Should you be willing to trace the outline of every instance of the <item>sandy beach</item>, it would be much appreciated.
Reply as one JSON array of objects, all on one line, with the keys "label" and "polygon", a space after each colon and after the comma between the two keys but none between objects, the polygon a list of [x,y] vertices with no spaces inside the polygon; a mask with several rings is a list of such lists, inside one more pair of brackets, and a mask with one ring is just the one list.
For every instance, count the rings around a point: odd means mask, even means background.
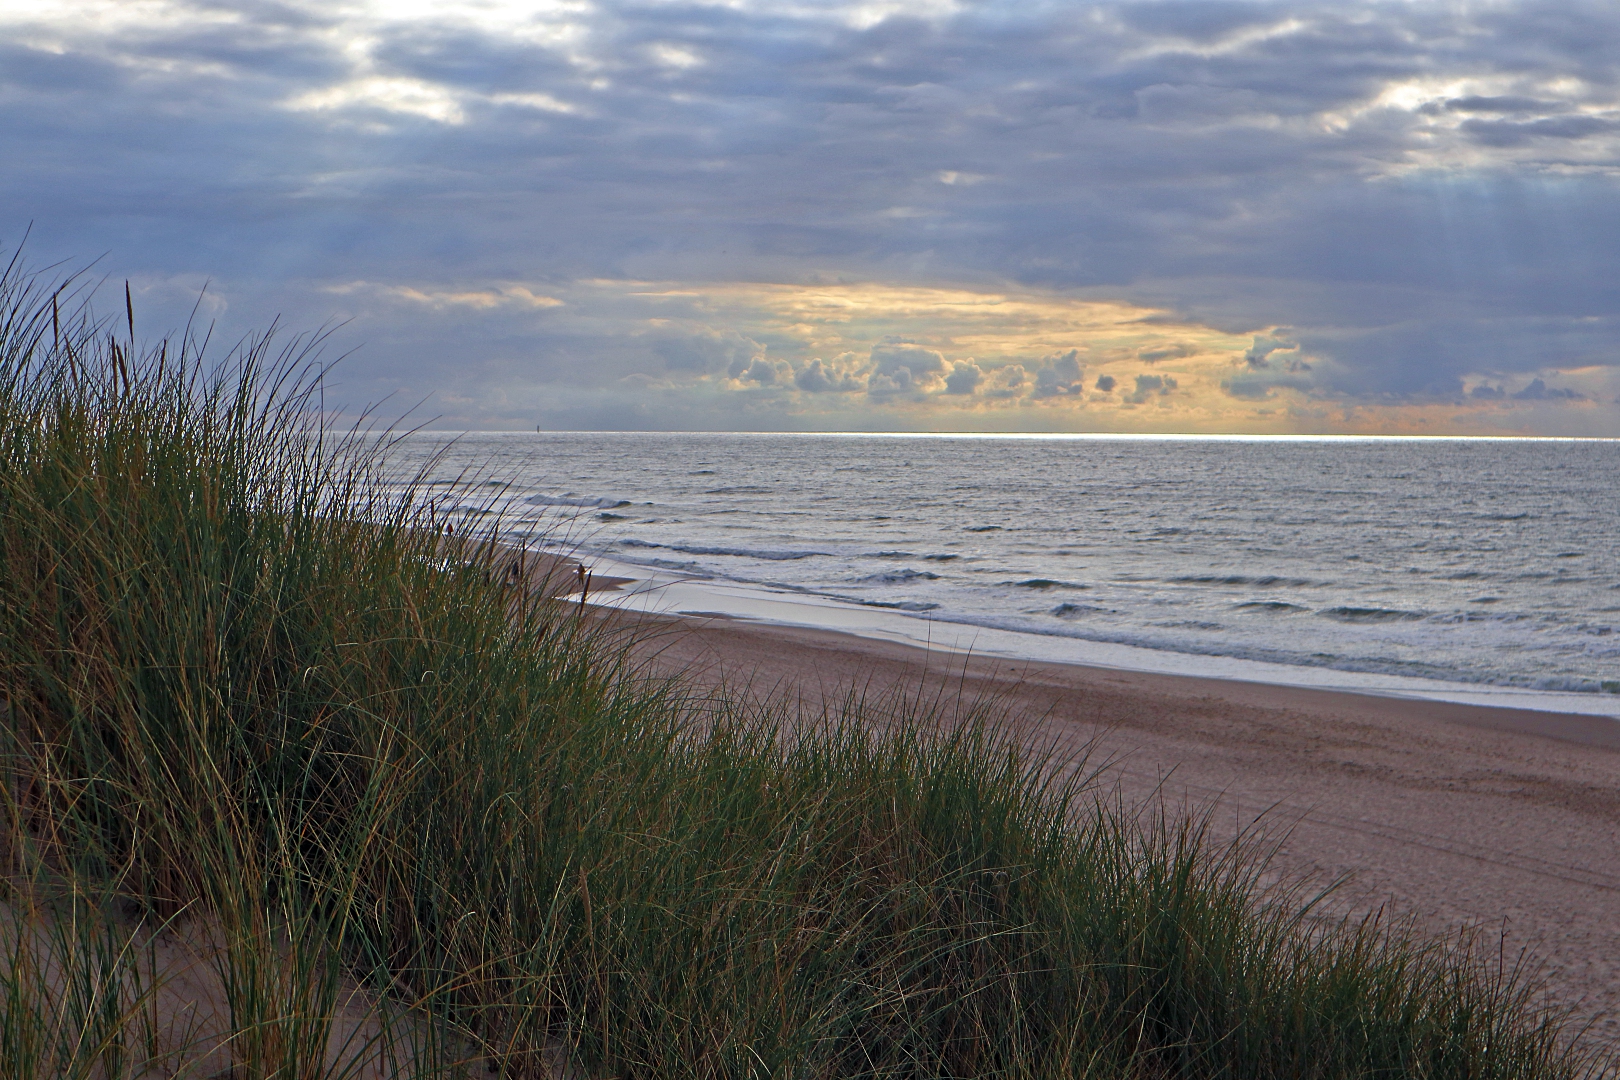
[{"label": "sandy beach", "polygon": [[748,688],[755,694],[795,694],[812,710],[859,687],[874,695],[901,689],[973,700],[994,698],[1031,746],[1089,751],[1088,768],[1107,764],[1100,780],[1133,801],[1161,795],[1176,806],[1210,813],[1213,833],[1223,840],[1245,830],[1276,843],[1275,870],[1327,882],[1344,878],[1328,909],[1353,915],[1380,909],[1438,935],[1476,929],[1510,958],[1525,948],[1540,966],[1552,1001],[1591,1025],[1592,1037],[1620,1045],[1620,725],[1605,718],[1426,702],[1211,679],[946,654],[843,634],[727,619],[646,617],[641,653],[653,669]]}]

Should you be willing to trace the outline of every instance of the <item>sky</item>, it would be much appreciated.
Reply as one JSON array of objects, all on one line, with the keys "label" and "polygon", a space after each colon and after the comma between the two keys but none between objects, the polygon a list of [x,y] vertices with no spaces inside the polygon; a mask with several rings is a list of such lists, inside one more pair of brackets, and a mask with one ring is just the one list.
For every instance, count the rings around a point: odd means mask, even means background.
[{"label": "sky", "polygon": [[406,409],[435,427],[458,429],[1045,431],[1620,435],[1620,6],[1596,3],[1147,0],[1143,2],[426,0],[0,0],[0,241],[51,274],[88,266],[110,310],[130,281],[139,335],[152,341],[195,317],[227,344],[276,323],[283,337],[325,329],[334,399]]}]

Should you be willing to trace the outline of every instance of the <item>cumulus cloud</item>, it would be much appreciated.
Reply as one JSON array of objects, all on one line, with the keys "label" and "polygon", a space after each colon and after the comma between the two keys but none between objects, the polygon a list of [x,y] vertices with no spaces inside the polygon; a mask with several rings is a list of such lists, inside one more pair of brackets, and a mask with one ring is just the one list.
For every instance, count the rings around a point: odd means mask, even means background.
[{"label": "cumulus cloud", "polygon": [[1029,383],[1028,373],[1022,364],[1006,364],[989,373],[984,381],[983,392],[985,396],[994,399],[1004,399],[1022,397]]},{"label": "cumulus cloud", "polygon": [[949,395],[968,395],[974,393],[984,377],[984,373],[977,364],[971,361],[958,361],[946,378],[946,390]]},{"label": "cumulus cloud", "polygon": [[740,377],[765,351],[765,346],[734,331],[720,331],[705,329],[677,336],[669,335],[656,340],[652,347],[669,371],[696,374],[727,372],[733,377]]},{"label": "cumulus cloud", "polygon": [[1467,391],[1467,398],[1476,401],[1511,401],[1546,402],[1587,400],[1588,395],[1572,388],[1564,387],[1550,387],[1542,377],[1535,377],[1517,391],[1509,392],[1505,385],[1500,384],[1494,385],[1487,381],[1478,382]]},{"label": "cumulus cloud", "polygon": [[869,393],[875,395],[890,395],[929,391],[938,388],[948,370],[946,360],[940,351],[911,343],[894,343],[875,346],[870,351],[872,370],[867,385]]},{"label": "cumulus cloud", "polygon": [[1548,388],[1542,378],[1535,378],[1521,390],[1510,396],[1516,400],[1538,401],[1557,400],[1578,400],[1585,396],[1569,388]]},{"label": "cumulus cloud", "polygon": [[1290,352],[1298,350],[1298,343],[1285,336],[1268,335],[1255,335],[1253,343],[1243,356],[1244,363],[1251,369],[1263,369],[1271,365],[1271,357],[1279,351]]},{"label": "cumulus cloud", "polygon": [[794,381],[799,390],[815,393],[854,392],[865,388],[864,380],[850,368],[849,364],[836,361],[828,362],[819,357],[812,359],[797,372]]},{"label": "cumulus cloud", "polygon": [[1243,372],[1221,382],[1222,391],[1235,398],[1258,401],[1272,397],[1275,390],[1284,388],[1307,392],[1316,389],[1316,383],[1309,375],[1268,370]]},{"label": "cumulus cloud", "polygon": [[754,383],[764,386],[780,386],[787,387],[795,384],[795,373],[791,364],[783,360],[769,359],[763,356],[756,356],[746,366],[734,372],[733,378],[742,383]]},{"label": "cumulus cloud", "polygon": [[1039,399],[1080,392],[1083,388],[1081,384],[1083,373],[1077,348],[1047,356],[1036,373],[1035,386],[1032,396]]},{"label": "cumulus cloud", "polygon": [[1105,393],[1110,392],[1116,387],[1116,381],[1114,377],[1110,375],[1100,375],[1096,381],[1095,385],[1095,389]]},{"label": "cumulus cloud", "polygon": [[1221,387],[1230,397],[1258,401],[1271,397],[1274,390],[1281,388],[1309,391],[1320,389],[1324,381],[1315,370],[1316,366],[1306,356],[1299,342],[1287,334],[1274,333],[1254,335],[1252,343],[1242,356],[1243,371],[1221,382]]},{"label": "cumulus cloud", "polygon": [[1154,398],[1168,395],[1178,388],[1177,380],[1173,377],[1144,374],[1136,376],[1134,392],[1124,395],[1125,402],[1133,404],[1142,404]]}]

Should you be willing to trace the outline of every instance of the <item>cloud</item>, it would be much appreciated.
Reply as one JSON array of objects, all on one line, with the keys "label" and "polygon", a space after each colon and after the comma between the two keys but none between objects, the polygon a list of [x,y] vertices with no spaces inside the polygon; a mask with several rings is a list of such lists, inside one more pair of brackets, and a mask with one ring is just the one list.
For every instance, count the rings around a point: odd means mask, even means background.
[{"label": "cloud", "polygon": [[1048,398],[1073,393],[1079,393],[1082,389],[1083,370],[1079,362],[1079,353],[1077,349],[1070,349],[1064,352],[1049,355],[1036,374],[1036,385],[1032,396],[1037,399]]},{"label": "cloud", "polygon": [[718,331],[706,329],[679,336],[667,336],[654,342],[652,347],[669,371],[697,374],[726,371],[733,377],[739,377],[764,355],[765,346],[732,330]]},{"label": "cloud", "polygon": [[1136,359],[1147,363],[1184,358],[1195,354],[1197,350],[1193,345],[1179,342],[1164,345],[1144,346],[1136,351]]},{"label": "cloud", "polygon": [[1027,370],[1020,364],[1007,364],[991,372],[984,382],[983,393],[990,398],[1001,399],[1022,397],[1029,382]]},{"label": "cloud", "polygon": [[1580,400],[1585,396],[1569,388],[1548,388],[1542,378],[1535,378],[1521,390],[1511,395],[1514,400],[1536,401],[1559,400]]},{"label": "cloud", "polygon": [[1223,381],[1221,385],[1224,392],[1235,398],[1251,400],[1264,400],[1272,397],[1275,390],[1286,389],[1309,392],[1317,388],[1316,381],[1308,376],[1294,373],[1265,371],[1259,372],[1250,371],[1239,374]]},{"label": "cloud", "polygon": [[953,395],[968,395],[973,394],[984,377],[984,373],[979,366],[971,361],[958,361],[946,378],[946,392]]},{"label": "cloud", "polygon": [[[981,408],[1079,384],[1043,357],[1084,345],[1086,365],[1148,363],[1182,382],[1174,401],[1193,401],[1188,365],[1236,359],[1220,409],[1281,397],[1376,411],[1450,400],[1502,412],[1467,386],[1523,387],[1540,373],[1620,362],[1620,284],[1610,266],[1620,238],[1620,16],[1611,4],[1573,0],[1450,5],[1304,1],[1087,0],[1061,5],[774,3],[713,5],[446,3],[71,0],[0,7],[0,237],[17,238],[32,220],[38,261],[107,256],[107,271],[138,283],[209,280],[225,337],[281,316],[291,326],[347,320],[335,341],[357,396],[453,389],[468,424],[508,422],[507,386],[616,387],[631,372],[657,376],[634,405],[582,404],[575,415],[712,423],[734,420],[726,379],[779,388],[783,360],[800,395],[870,389],[886,410],[923,394],[939,408]],[[886,335],[924,344],[941,363],[889,363],[869,349]],[[180,325],[189,305],[154,288],[152,324]],[[1108,304],[1158,321],[1124,329],[1101,311]],[[809,362],[847,352],[864,359],[834,374]],[[755,395],[762,407],[801,408],[794,395]],[[670,383],[698,395],[676,409]]]},{"label": "cloud", "polygon": [[1135,390],[1124,396],[1124,401],[1131,404],[1142,404],[1156,397],[1169,395],[1178,388],[1178,380],[1169,376],[1142,374],[1135,377]]},{"label": "cloud", "polygon": [[560,307],[564,302],[554,297],[536,293],[527,286],[509,283],[474,289],[451,289],[428,286],[388,285],[357,281],[324,287],[323,291],[339,296],[367,293],[433,309],[464,308],[483,311],[506,307],[542,309]]},{"label": "cloud", "polygon": [[791,365],[786,361],[769,359],[763,356],[756,356],[746,366],[739,369],[734,366],[733,378],[740,383],[754,383],[764,386],[777,386],[788,387],[795,384],[795,373]]},{"label": "cloud", "polygon": [[812,359],[798,371],[794,381],[800,390],[815,393],[844,393],[858,391],[866,387],[862,377],[853,371],[847,362],[842,363],[838,361],[828,362],[818,357]]},{"label": "cloud", "polygon": [[1243,370],[1221,382],[1222,390],[1232,397],[1256,401],[1268,399],[1276,389],[1291,389],[1309,393],[1323,391],[1333,393],[1331,382],[1306,355],[1299,342],[1288,334],[1275,331],[1256,335],[1242,355]]},{"label": "cloud", "polygon": [[[1299,348],[1298,343],[1285,336],[1267,335],[1255,335],[1252,346],[1244,352],[1243,361],[1251,369],[1262,369],[1270,366],[1272,354],[1282,351],[1293,351]],[[1160,360],[1164,357],[1154,357]]]},{"label": "cloud", "polygon": [[872,371],[868,381],[868,393],[874,395],[888,395],[924,392],[937,388],[948,369],[944,356],[937,350],[911,343],[895,343],[875,346],[870,351]]},{"label": "cloud", "polygon": [[1105,393],[1110,392],[1116,387],[1116,379],[1110,375],[1100,375],[1096,381],[1095,385],[1095,389]]}]

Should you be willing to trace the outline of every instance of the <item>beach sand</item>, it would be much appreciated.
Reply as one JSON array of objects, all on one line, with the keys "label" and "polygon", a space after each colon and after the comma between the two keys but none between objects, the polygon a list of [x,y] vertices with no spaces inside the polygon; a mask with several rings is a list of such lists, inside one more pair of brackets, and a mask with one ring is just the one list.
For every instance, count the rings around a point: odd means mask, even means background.
[{"label": "beach sand", "polygon": [[995,698],[1030,746],[1090,751],[1086,768],[1108,764],[1099,780],[1133,802],[1165,798],[1174,809],[1209,813],[1213,836],[1223,841],[1246,831],[1277,843],[1274,871],[1324,882],[1345,878],[1326,910],[1355,916],[1380,909],[1437,936],[1478,930],[1494,957],[1500,942],[1510,962],[1524,948],[1540,965],[1551,1002],[1570,1009],[1596,1040],[1620,1047],[1620,724],[1605,718],[1457,705],[1211,679],[941,653],[831,632],[712,618],[632,617],[643,621],[639,651],[653,669],[769,695],[792,694],[814,711],[858,688],[874,696],[897,690],[966,699]]}]

